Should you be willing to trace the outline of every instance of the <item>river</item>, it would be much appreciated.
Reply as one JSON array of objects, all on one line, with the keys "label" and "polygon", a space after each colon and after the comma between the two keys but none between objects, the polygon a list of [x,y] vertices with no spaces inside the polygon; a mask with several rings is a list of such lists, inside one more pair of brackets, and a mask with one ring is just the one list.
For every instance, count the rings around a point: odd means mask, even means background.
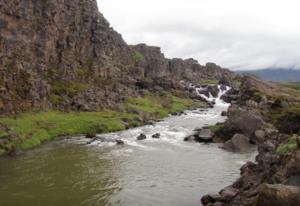
[{"label": "river", "polygon": [[[88,140],[83,137],[61,138],[28,152],[23,156],[15,158],[0,158],[0,206],[110,206],[194,206],[201,205],[200,200],[201,196],[208,193],[213,193],[230,184],[239,177],[239,169],[247,160],[254,160],[255,150],[245,153],[232,153],[220,149],[218,144],[204,144],[184,142],[183,138],[192,133],[193,129],[225,121],[225,117],[220,116],[222,111],[227,110],[229,105],[216,98],[216,106],[212,109],[187,111],[183,114],[178,116],[171,116],[152,126],[150,125],[115,133],[99,135],[108,139],[121,139],[125,141],[125,146],[119,146],[112,142],[95,141],[91,145],[86,144]],[[136,137],[141,133],[147,134],[147,140],[137,142]],[[161,133],[161,139],[152,139],[151,135]]]}]

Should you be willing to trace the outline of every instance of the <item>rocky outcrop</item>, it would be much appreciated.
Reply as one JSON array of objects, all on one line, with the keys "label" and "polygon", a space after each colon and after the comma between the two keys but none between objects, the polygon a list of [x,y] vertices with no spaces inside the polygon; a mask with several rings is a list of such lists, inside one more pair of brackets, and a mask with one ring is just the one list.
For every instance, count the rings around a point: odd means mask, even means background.
[{"label": "rocky outcrop", "polygon": [[128,96],[135,96],[139,95],[138,89],[147,89],[157,91],[180,89],[179,81],[183,80],[196,82],[200,79],[222,79],[226,80],[234,78],[235,74],[212,63],[202,66],[192,59],[185,60],[165,58],[158,47],[152,47],[142,44],[135,46],[128,46],[119,33],[113,30],[98,9],[96,0],[59,0],[47,1],[25,0],[1,0],[0,6],[0,115],[15,114],[31,110],[37,111],[54,108],[66,111],[72,110],[79,111],[97,111],[106,108],[119,108],[119,104]]},{"label": "rocky outcrop", "polygon": [[[225,206],[262,206],[266,205],[285,206],[294,206],[299,205],[299,195],[300,151],[298,134],[283,134],[284,131],[277,127],[281,124],[277,116],[283,113],[289,117],[289,113],[284,112],[290,108],[297,106],[297,102],[300,95],[299,93],[281,87],[272,83],[264,82],[251,77],[245,77],[239,93],[236,104],[232,106],[228,113],[228,118],[223,127],[215,135],[223,137],[223,141],[228,140],[225,145],[232,148],[237,139],[239,140],[243,139],[242,144],[248,145],[249,140],[257,145],[258,153],[254,162],[248,162],[241,167],[241,177],[231,185],[222,190],[216,195],[211,194],[203,197],[201,202],[205,205],[210,205],[219,204]],[[279,95],[285,103],[277,105]],[[286,118],[291,125],[295,123]],[[286,99],[288,95],[290,100]],[[229,192],[224,193],[224,190]]]}]

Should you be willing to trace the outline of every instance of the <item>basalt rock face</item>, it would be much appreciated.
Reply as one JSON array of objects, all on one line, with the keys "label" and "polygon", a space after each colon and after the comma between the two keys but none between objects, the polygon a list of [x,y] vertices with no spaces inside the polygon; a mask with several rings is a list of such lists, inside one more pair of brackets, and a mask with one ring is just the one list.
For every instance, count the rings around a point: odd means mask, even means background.
[{"label": "basalt rock face", "polygon": [[120,34],[113,30],[98,9],[96,0],[0,0],[0,115],[16,114],[22,112],[32,110],[43,110],[51,108],[56,108],[67,111],[72,110],[97,111],[109,107],[115,108],[128,96],[135,96],[139,94],[138,89],[153,88],[153,84],[159,86],[163,90],[177,88],[178,80],[185,79],[189,81],[208,77],[217,79],[234,77],[234,74],[213,64],[202,66],[193,60],[166,59],[158,47],[149,47],[145,45],[129,46],[122,38]]},{"label": "basalt rock face", "polygon": [[167,59],[161,51],[160,47],[154,47],[148,46],[144,44],[140,44],[135,46],[131,46],[134,50],[139,52],[145,56],[145,60],[141,62],[141,66],[145,69],[145,76],[151,78],[156,78],[161,77],[178,81],[183,80],[187,80],[196,83],[201,79],[219,79],[231,80],[236,76],[228,70],[224,69],[217,65],[213,63],[208,63],[204,66],[200,65],[197,60],[193,59],[187,59],[185,60],[177,58],[171,59]]},{"label": "basalt rock face", "polygon": [[108,90],[112,90],[111,85],[106,84],[105,80],[109,79],[111,84],[115,80],[120,83],[133,81],[141,76],[141,72],[136,72],[134,67],[129,66],[134,64],[132,57],[133,51],[128,47],[119,34],[110,28],[109,24],[98,10],[95,0],[48,0],[44,1],[34,0],[0,0],[0,72],[1,76],[0,87],[1,96],[0,105],[0,113],[16,113],[31,108],[38,109],[45,109],[64,102],[67,104],[72,102],[72,95],[55,93],[51,99],[59,98],[59,102],[50,101],[55,87],[62,87],[73,81],[75,87],[88,87],[97,86],[96,83]]}]

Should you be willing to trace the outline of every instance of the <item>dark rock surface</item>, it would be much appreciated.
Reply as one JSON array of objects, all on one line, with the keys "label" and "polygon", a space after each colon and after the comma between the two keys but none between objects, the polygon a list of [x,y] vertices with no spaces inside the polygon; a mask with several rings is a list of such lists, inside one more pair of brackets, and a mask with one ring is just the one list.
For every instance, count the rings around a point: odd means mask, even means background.
[{"label": "dark rock surface", "polygon": [[148,137],[144,134],[141,134],[135,139],[140,140],[144,140]]},{"label": "dark rock surface", "polygon": [[252,148],[252,147],[249,141],[251,141],[247,137],[241,134],[235,134],[233,137],[222,145],[222,148],[226,150],[233,151],[243,152],[247,151]]},{"label": "dark rock surface", "polygon": [[152,134],[152,138],[157,139],[159,139],[161,135],[159,134],[161,133],[157,133],[153,135]]}]

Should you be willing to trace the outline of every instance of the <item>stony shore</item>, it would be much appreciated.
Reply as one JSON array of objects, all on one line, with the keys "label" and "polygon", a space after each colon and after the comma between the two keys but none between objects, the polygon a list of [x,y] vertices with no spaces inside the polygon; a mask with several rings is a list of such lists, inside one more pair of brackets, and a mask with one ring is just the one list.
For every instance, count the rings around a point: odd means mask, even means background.
[{"label": "stony shore", "polygon": [[237,97],[227,99],[233,103],[228,112],[228,118],[226,122],[215,131],[214,139],[224,142],[224,148],[234,152],[238,151],[241,152],[246,148],[244,138],[248,143],[257,144],[258,152],[255,162],[248,162],[241,167],[241,177],[231,185],[223,189],[218,194],[209,194],[201,198],[203,205],[208,206],[296,206],[300,205],[300,194],[299,190],[300,182],[300,134],[298,133],[300,129],[299,91],[294,90],[282,87],[272,83],[264,82],[253,77],[245,77]]}]

